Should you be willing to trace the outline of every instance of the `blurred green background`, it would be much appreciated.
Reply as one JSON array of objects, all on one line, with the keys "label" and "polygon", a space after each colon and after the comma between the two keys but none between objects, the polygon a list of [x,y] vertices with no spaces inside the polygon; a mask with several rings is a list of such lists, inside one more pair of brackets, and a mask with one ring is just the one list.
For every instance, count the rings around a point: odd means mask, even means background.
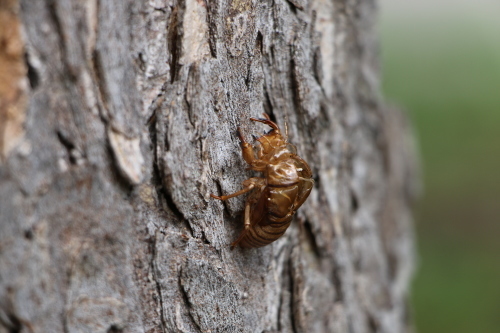
[{"label": "blurred green background", "polygon": [[419,252],[419,265],[413,286],[412,300],[417,331],[421,333],[500,332],[500,1],[476,0],[420,0],[381,0],[381,18],[380,25],[383,74],[383,87],[386,99],[407,110],[411,116],[418,137],[423,173],[424,192],[417,209],[416,224]]}]

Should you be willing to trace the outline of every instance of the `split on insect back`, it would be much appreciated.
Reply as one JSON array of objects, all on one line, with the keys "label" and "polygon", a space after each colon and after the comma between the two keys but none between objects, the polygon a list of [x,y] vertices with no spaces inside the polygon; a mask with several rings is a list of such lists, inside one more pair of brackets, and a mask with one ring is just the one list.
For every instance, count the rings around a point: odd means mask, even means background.
[{"label": "split on insect back", "polygon": [[251,170],[263,173],[263,177],[252,177],[243,182],[244,189],[232,194],[220,196],[211,195],[214,199],[225,200],[250,192],[245,204],[244,219],[244,229],[236,241],[231,244],[232,249],[237,245],[242,247],[253,248],[261,247],[269,244],[281,237],[290,225],[293,217],[298,208],[303,204],[309,195],[314,184],[310,167],[304,160],[297,155],[295,146],[287,142],[287,138],[283,136],[277,124],[269,119],[269,115],[265,114],[263,119],[250,118],[250,120],[263,123],[271,127],[271,131],[256,139],[257,143],[253,145],[246,142],[238,127],[238,134],[241,144],[243,158],[250,166]]}]

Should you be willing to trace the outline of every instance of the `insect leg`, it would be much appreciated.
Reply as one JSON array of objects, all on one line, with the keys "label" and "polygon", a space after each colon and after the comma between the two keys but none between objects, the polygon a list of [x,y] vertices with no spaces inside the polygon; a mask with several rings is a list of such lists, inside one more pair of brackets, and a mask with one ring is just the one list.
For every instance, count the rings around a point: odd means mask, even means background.
[{"label": "insect leg", "polygon": [[250,143],[246,142],[241,132],[240,128],[238,128],[238,136],[240,140],[243,158],[251,166],[256,159],[255,156],[254,148]]},{"label": "insect leg", "polygon": [[249,186],[241,190],[231,194],[224,196],[217,196],[213,194],[210,194],[211,197],[219,200],[223,200],[223,201],[243,194],[252,190],[255,186],[254,184],[250,184]]},{"label": "insect leg", "polygon": [[251,121],[260,122],[265,124],[271,127],[275,130],[279,132],[280,131],[278,125],[270,119],[268,115],[267,114],[263,114],[266,116],[266,119],[254,118],[250,118]]},{"label": "insect leg", "polygon": [[211,194],[210,193],[211,197],[220,200],[226,200],[243,194],[250,191],[256,187],[257,186],[261,186],[265,185],[265,179],[256,177],[255,177],[247,179],[243,183],[244,189],[241,190],[231,194],[224,196],[218,196]]},{"label": "insect leg", "polygon": [[245,205],[244,225],[245,230],[246,230],[250,229],[251,223],[250,215],[251,203],[248,199]]},{"label": "insect leg", "polygon": [[245,237],[248,230],[250,229],[251,225],[250,215],[252,202],[248,199],[245,205],[244,222],[244,229],[238,238],[238,239],[231,243],[231,250],[241,242]]}]

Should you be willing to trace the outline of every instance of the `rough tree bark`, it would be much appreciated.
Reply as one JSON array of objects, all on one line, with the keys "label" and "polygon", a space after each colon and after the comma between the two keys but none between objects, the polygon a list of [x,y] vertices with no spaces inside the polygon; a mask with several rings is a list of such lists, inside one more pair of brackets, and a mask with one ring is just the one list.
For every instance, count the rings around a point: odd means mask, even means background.
[{"label": "rough tree bark", "polygon": [[[414,255],[410,208],[415,189],[415,172],[410,130],[403,115],[381,103],[375,26],[377,5],[375,1],[333,0],[36,0],[1,0],[0,27],[0,136],[0,332],[401,332],[410,331],[407,300]],[[282,127],[287,121],[290,140],[313,169],[316,185],[284,237],[264,249],[230,249],[228,245],[242,229],[243,197],[223,203],[210,198],[209,193],[231,193],[241,188],[241,181],[251,176],[241,156],[235,129],[239,124],[248,140],[264,128],[248,120],[267,112]]]}]

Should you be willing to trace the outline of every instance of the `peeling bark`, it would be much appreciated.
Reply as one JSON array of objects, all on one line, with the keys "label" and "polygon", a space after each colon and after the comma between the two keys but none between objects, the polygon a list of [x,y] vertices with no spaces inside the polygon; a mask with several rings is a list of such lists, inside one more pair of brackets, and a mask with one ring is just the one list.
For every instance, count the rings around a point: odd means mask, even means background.
[{"label": "peeling bark", "polygon": [[[402,113],[381,102],[375,26],[377,3],[340,0],[249,1],[175,0],[59,0],[2,0],[0,15],[6,10],[16,32],[0,35],[1,43],[21,43],[11,54],[0,51],[0,70],[17,65],[8,78],[9,86],[0,85],[0,147],[3,158],[0,162],[0,332],[411,332],[407,298],[414,260],[411,205],[416,192],[417,178],[410,126]],[[265,112],[282,127],[288,125],[289,139],[312,168],[316,185],[284,237],[264,248],[230,250],[229,245],[242,230],[243,197],[221,203],[208,195],[235,192],[252,173],[245,168],[235,130],[239,125],[248,140],[264,128],[248,120]]]}]

